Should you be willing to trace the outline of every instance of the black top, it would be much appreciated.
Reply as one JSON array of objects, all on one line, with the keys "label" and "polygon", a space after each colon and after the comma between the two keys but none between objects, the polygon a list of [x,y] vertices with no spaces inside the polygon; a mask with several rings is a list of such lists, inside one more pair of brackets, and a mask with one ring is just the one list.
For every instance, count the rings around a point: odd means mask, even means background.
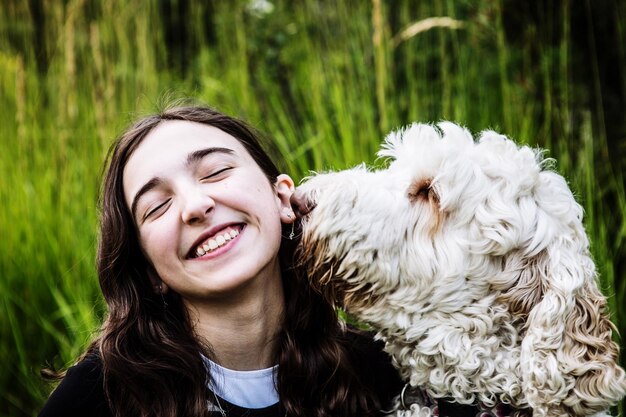
[{"label": "black top", "polygon": [[[102,364],[99,356],[92,354],[68,369],[65,377],[52,393],[41,411],[38,417],[79,416],[111,417],[112,413],[108,406],[105,396],[103,386]],[[382,405],[389,409],[393,398],[399,393],[404,385],[392,365],[389,357],[382,349],[384,343],[374,341],[370,335],[350,331],[348,350],[353,356],[363,383],[379,395]],[[220,406],[227,412],[228,417],[282,417],[278,403],[262,409],[247,409],[234,405],[219,397]],[[220,416],[219,412],[213,412],[216,417]]]},{"label": "black top", "polygon": [[[102,364],[99,356],[92,354],[68,369],[65,377],[49,397],[38,417],[78,416],[113,417],[106,400],[103,387]],[[363,383],[377,393],[384,409],[391,410],[392,401],[402,390],[404,384],[400,379],[396,370],[391,364],[390,358],[383,350],[384,343],[372,340],[371,335],[355,332],[347,332],[350,336],[348,349],[353,356]],[[220,405],[226,412],[229,417],[283,417],[278,404],[259,409],[246,409],[219,398]],[[477,408],[439,401],[438,407],[440,416],[477,416]],[[214,412],[213,416],[220,417],[220,412]]]}]

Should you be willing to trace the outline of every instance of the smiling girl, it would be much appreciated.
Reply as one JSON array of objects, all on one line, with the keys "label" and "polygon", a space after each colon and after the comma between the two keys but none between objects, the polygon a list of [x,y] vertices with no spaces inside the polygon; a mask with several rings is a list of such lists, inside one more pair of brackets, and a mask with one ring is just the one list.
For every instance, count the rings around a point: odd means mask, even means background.
[{"label": "smiling girl", "polygon": [[296,218],[288,201],[295,187],[292,178],[280,172],[259,144],[256,133],[241,121],[202,106],[175,107],[137,121],[113,144],[102,188],[100,230],[97,265],[100,284],[109,311],[100,333],[74,367],[70,368],[39,416],[81,415],[100,416],[363,416],[378,415],[402,386],[382,347],[364,335],[341,324],[334,310],[290,267],[294,244],[289,238]]}]

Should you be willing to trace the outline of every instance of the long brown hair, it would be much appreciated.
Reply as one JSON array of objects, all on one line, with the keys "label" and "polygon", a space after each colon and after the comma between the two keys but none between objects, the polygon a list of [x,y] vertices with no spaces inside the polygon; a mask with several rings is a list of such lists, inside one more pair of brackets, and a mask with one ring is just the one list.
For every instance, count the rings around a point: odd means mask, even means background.
[{"label": "long brown hair", "polygon": [[[211,399],[207,386],[209,376],[201,356],[212,357],[210,348],[194,337],[189,318],[179,296],[171,291],[164,297],[155,293],[147,272],[149,265],[140,248],[135,226],[124,198],[123,171],[128,159],[146,136],[163,121],[182,120],[205,124],[217,127],[240,141],[273,184],[280,172],[259,143],[259,134],[243,122],[204,106],[183,106],[169,108],[157,114],[140,119],[121,135],[110,150],[100,200],[100,238],[97,257],[97,267],[100,285],[108,307],[108,313],[99,337],[92,343],[90,351],[98,353],[102,358],[105,392],[114,415],[161,416],[208,416],[207,402]],[[379,407],[378,399],[359,380],[345,343],[345,330],[337,318],[335,310],[292,269],[293,243],[283,239],[280,254],[286,301],[286,310],[276,360],[279,365],[277,385],[282,408],[290,416],[340,417],[373,415]]]}]

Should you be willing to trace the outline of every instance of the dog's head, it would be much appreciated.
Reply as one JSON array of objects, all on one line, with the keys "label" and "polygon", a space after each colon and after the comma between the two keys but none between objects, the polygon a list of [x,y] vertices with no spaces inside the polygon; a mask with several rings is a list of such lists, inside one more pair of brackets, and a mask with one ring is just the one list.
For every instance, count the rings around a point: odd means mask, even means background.
[{"label": "dog's head", "polygon": [[[392,159],[387,169],[372,171],[363,166],[344,171],[312,176],[298,188],[295,198],[316,206],[303,220],[302,259],[307,265],[313,284],[348,310],[356,313],[375,302],[404,304],[406,297],[395,299],[388,297],[393,293],[407,293],[412,304],[458,310],[485,297],[495,286],[503,290],[515,282],[516,277],[501,274],[506,256],[515,253],[531,258],[538,255],[558,231],[551,220],[540,218],[545,197],[561,202],[563,214],[578,220],[582,212],[561,177],[551,172],[543,172],[541,154],[527,147],[519,148],[511,141],[492,132],[486,132],[476,144],[469,132],[451,123],[441,123],[438,130],[434,126],[417,124],[388,136],[378,156]],[[525,298],[540,298],[542,287],[537,287]],[[579,243],[587,245],[581,229]],[[546,188],[558,188],[558,195]]]},{"label": "dog's head", "polygon": [[299,187],[294,197],[297,206],[315,206],[303,217],[300,256],[314,287],[319,289],[327,298],[381,331],[419,339],[428,330],[426,317],[480,314],[484,314],[494,305],[505,306],[519,331],[523,382],[529,404],[540,409],[542,404],[557,403],[573,414],[601,411],[622,396],[626,387],[623,370],[615,365],[619,348],[611,339],[612,325],[607,317],[606,301],[595,285],[595,268],[588,251],[588,242],[582,223],[583,210],[575,200],[564,178],[549,169],[550,162],[540,151],[519,145],[492,131],[484,132],[476,142],[468,131],[450,122],[435,126],[416,124],[388,136],[378,156],[390,158],[389,168],[372,172],[363,166],[344,171],[312,176]]}]

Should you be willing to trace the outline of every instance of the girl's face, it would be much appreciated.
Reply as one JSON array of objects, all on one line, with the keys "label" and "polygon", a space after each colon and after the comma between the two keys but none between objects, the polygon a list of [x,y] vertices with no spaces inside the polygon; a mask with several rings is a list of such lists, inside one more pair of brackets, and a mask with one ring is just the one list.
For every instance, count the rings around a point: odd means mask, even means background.
[{"label": "girl's face", "polygon": [[165,121],[149,133],[128,160],[123,173],[124,196],[137,228],[141,247],[160,279],[188,301],[222,296],[242,288],[256,280],[280,279],[280,270],[277,256],[281,240],[281,220],[286,223],[294,221],[288,199],[293,191],[293,181],[287,175],[280,175],[275,184],[271,184],[261,169],[238,140],[215,127],[187,121]]}]

